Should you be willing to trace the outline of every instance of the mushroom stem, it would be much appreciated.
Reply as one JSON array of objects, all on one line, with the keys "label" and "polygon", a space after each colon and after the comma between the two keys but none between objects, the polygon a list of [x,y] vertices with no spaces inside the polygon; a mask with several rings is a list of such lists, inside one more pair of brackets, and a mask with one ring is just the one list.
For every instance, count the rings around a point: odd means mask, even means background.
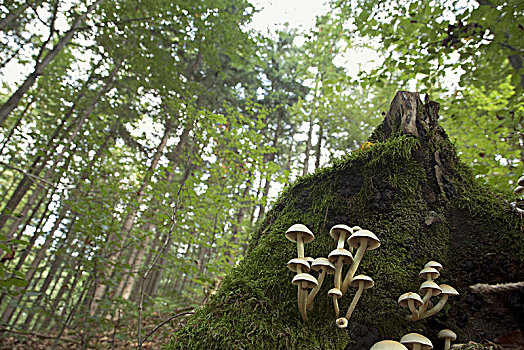
[{"label": "mushroom stem", "polygon": [[306,300],[308,294],[307,289],[303,289],[301,285],[298,286],[299,290],[299,310],[304,321],[307,321]]},{"label": "mushroom stem", "polygon": [[333,300],[335,313],[335,317],[337,318],[339,317],[340,311],[338,303],[338,298],[335,296],[333,296]]},{"label": "mushroom stem", "polygon": [[[298,307],[303,319],[305,315],[302,312],[302,300],[303,300],[302,296],[303,292],[300,283],[298,286],[298,295],[297,299],[298,303]],[[298,274],[302,273],[302,269],[301,266],[297,266],[297,274]]]},{"label": "mushroom stem", "polygon": [[422,316],[426,310],[430,299],[433,293],[431,290],[427,290],[423,298],[423,304],[419,307],[418,312],[419,317],[422,318]]},{"label": "mushroom stem", "polygon": [[413,350],[421,350],[421,344],[419,344],[415,343],[414,345],[413,343]]},{"label": "mushroom stem", "polygon": [[443,308],[447,301],[449,296],[448,294],[444,294],[436,305],[431,309],[426,312],[422,313],[420,317],[421,319],[429,317],[436,314],[437,313]]},{"label": "mushroom stem", "polygon": [[313,301],[315,297],[320,289],[323,283],[324,278],[327,272],[326,268],[322,268],[319,275],[318,280],[318,285],[314,288],[311,291],[307,297],[307,302],[306,306],[309,311],[312,307]]},{"label": "mushroom stem", "polygon": [[411,312],[412,313],[411,318],[412,321],[417,321],[419,316],[418,311],[415,306],[414,304],[414,300],[410,299],[409,301],[408,299],[408,305]]},{"label": "mushroom stem", "polygon": [[358,267],[360,262],[362,259],[367,248],[367,244],[368,240],[365,238],[363,238],[358,248],[353,262],[342,283],[341,290],[342,294],[345,295],[349,286],[349,284],[353,278],[356,271]]},{"label": "mushroom stem", "polygon": [[360,282],[359,285],[358,289],[355,295],[354,296],[349,308],[346,314],[345,318],[348,320],[349,320],[363,291],[364,287],[364,282]]},{"label": "mushroom stem", "polygon": [[298,258],[304,258],[304,249],[303,234],[301,233],[297,233],[297,250]]},{"label": "mushroom stem", "polygon": [[343,256],[339,256],[336,263],[335,275],[335,279],[334,284],[335,282],[335,288],[341,289],[342,278],[343,258]]},{"label": "mushroom stem", "polygon": [[344,242],[346,238],[346,231],[342,231],[339,236],[337,243],[337,249],[343,249],[344,247]]},{"label": "mushroom stem", "polygon": [[442,350],[449,350],[450,348],[451,343],[451,339],[450,338],[446,338],[445,340],[444,349]]}]

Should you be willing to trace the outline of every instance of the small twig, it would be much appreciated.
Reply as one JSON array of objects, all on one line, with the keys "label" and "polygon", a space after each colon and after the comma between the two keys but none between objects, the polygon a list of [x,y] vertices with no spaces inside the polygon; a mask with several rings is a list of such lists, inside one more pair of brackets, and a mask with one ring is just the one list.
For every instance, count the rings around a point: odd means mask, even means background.
[{"label": "small twig", "polygon": [[509,283],[492,285],[486,284],[481,283],[470,286],[471,292],[477,294],[485,294],[501,292],[516,291],[514,290],[524,289],[524,281],[522,282]]},{"label": "small twig", "polygon": [[172,316],[160,324],[155,327],[142,341],[142,344],[146,342],[147,339],[156,331],[164,325],[170,321],[174,319],[180,317],[178,316],[189,315],[194,314],[194,311],[190,311],[186,312],[183,312]]},{"label": "small twig", "polygon": [[[42,182],[53,188],[55,187],[55,185],[48,181],[42,178],[27,172],[22,169],[15,167],[3,162],[0,162],[0,166],[1,165],[7,168],[18,171],[32,179],[35,183],[35,180]],[[42,186],[42,185],[37,183],[37,185]]]},{"label": "small twig", "polygon": [[111,345],[111,349],[114,349],[115,338],[117,329],[119,326],[121,314],[121,310],[122,309],[118,308],[118,316],[116,324],[115,323],[112,335]]}]

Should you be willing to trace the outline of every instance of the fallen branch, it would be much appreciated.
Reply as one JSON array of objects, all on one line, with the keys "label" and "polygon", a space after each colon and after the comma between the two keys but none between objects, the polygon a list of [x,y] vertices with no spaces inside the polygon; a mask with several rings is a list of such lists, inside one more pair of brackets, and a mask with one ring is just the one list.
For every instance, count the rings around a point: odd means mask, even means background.
[{"label": "fallen branch", "polygon": [[[43,334],[34,332],[26,331],[18,331],[10,329],[4,327],[0,327],[0,333],[12,333],[12,334],[28,336],[36,337],[44,339],[55,339],[57,335]],[[60,340],[77,344],[79,342],[71,338],[65,337],[61,337]]]},{"label": "fallen branch", "polygon": [[471,292],[477,294],[485,294],[501,292],[505,292],[518,290],[524,288],[524,282],[517,282],[513,283],[498,284],[494,285],[484,284],[481,283],[470,286]]},{"label": "fallen branch", "polygon": [[172,316],[157,326],[142,340],[141,345],[143,345],[150,336],[156,331],[164,325],[174,319],[181,316],[185,315],[189,315],[194,314],[194,311],[190,311],[186,312],[183,312]]}]

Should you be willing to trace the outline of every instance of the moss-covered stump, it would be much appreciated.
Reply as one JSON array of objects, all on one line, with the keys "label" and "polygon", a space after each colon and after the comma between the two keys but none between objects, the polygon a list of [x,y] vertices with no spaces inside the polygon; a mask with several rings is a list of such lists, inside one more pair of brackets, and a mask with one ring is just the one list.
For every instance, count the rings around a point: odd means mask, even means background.
[{"label": "moss-covered stump", "polygon": [[[458,160],[455,149],[437,122],[438,103],[427,101],[422,103],[417,93],[398,92],[384,121],[371,136],[372,148],[352,153],[332,166],[298,180],[283,193],[254,236],[247,257],[224,280],[218,293],[191,318],[186,327],[175,334],[166,349],[366,349],[380,339],[399,339],[408,332],[418,332],[430,338],[436,345],[440,343],[436,338],[439,329],[450,328],[458,334],[457,342],[478,341],[492,338],[523,327],[524,319],[524,296],[522,292],[500,293],[484,296],[470,293],[469,286],[476,283],[500,283],[524,280],[524,245],[522,220],[505,202],[487,188],[477,182],[468,168]],[[333,277],[328,276],[314,303],[307,322],[302,321],[297,305],[297,288],[290,283],[294,274],[286,268],[287,261],[296,256],[296,245],[285,238],[284,233],[294,223],[302,223],[315,233],[315,240],[305,246],[306,256],[327,257],[336,244],[329,235],[329,229],[336,224],[358,225],[375,233],[383,244],[377,249],[366,253],[357,273],[364,273],[374,279],[376,287],[364,291],[346,330],[336,328],[332,303],[326,292],[333,287]],[[410,322],[405,319],[408,312],[397,305],[398,296],[409,291],[417,292],[421,281],[417,274],[428,260],[437,260],[445,266],[437,283],[446,283],[459,290],[460,296],[452,298],[441,312],[425,320]],[[347,295],[339,301],[341,313],[345,313],[356,290],[350,289]]]}]

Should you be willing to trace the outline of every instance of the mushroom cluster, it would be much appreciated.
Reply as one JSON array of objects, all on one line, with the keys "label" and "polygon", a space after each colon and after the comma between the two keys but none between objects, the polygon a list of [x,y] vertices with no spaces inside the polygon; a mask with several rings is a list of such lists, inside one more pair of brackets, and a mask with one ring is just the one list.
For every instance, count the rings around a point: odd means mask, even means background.
[{"label": "mushroom cluster", "polygon": [[[399,342],[391,340],[385,340],[375,343],[369,350],[408,350],[429,350],[433,349],[433,345],[431,341],[426,337],[420,334],[416,333],[410,333],[403,336]],[[450,350],[450,342],[456,340],[456,335],[452,330],[446,329],[439,332],[438,339],[444,340],[444,350]]]},{"label": "mushroom cluster", "polygon": [[[337,247],[326,258],[322,257],[309,261],[304,256],[304,243],[309,243],[314,239],[314,235],[304,224],[294,224],[286,232],[286,237],[290,240],[297,243],[297,252],[298,258],[291,259],[287,265],[289,269],[297,274],[293,279],[292,283],[298,286],[298,305],[303,321],[307,320],[307,311],[312,309],[314,299],[321,287],[327,274],[334,274],[334,287],[328,291],[328,295],[333,301],[337,327],[346,328],[349,320],[364,290],[374,286],[374,282],[370,277],[363,275],[354,276],[366,250],[374,250],[380,246],[380,240],[371,231],[365,230],[357,226],[352,227],[342,224],[334,225],[330,231],[330,236],[336,241]],[[339,317],[340,311],[338,303],[338,299],[345,295],[350,286],[357,289],[345,317]],[[319,273],[317,279],[308,273],[311,269]],[[349,269],[342,280],[344,265],[349,265]],[[346,240],[349,245],[349,250],[344,248]],[[352,255],[355,248],[356,250],[355,256]],[[308,294],[308,288],[312,290]]]},{"label": "mushroom cluster", "polygon": [[[402,294],[399,298],[398,301],[399,306],[407,308],[411,311],[411,315],[407,316],[408,320],[415,321],[429,317],[439,312],[444,306],[450,296],[460,295],[454,288],[446,284],[439,285],[433,281],[438,278],[442,269],[442,265],[435,261],[429,261],[420,272],[419,275],[424,281],[420,287],[420,295],[416,293],[410,292]],[[440,300],[431,308],[431,298],[440,295]]]},{"label": "mushroom cluster", "polygon": [[514,190],[514,193],[517,195],[524,195],[524,175],[517,180],[517,186]]}]

